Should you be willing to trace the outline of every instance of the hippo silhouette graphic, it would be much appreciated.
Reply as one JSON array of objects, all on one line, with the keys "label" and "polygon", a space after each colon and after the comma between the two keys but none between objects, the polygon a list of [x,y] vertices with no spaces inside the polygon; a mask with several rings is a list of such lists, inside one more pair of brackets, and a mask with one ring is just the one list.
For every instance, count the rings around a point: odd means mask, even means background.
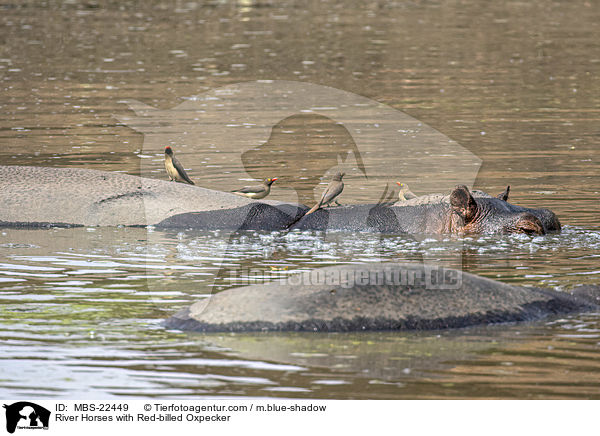
[{"label": "hippo silhouette graphic", "polygon": [[10,405],[2,405],[6,410],[6,428],[9,433],[14,433],[17,427],[32,428],[40,428],[47,429],[49,425],[49,420],[51,412],[43,407],[34,403],[22,401],[23,402],[17,402]]}]

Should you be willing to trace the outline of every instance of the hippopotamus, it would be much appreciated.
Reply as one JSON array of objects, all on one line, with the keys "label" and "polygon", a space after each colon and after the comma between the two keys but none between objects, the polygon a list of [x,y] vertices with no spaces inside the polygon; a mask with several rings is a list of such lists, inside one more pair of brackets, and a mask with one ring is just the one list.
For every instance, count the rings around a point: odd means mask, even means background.
[{"label": "hippopotamus", "polygon": [[191,228],[201,230],[253,230],[278,231],[294,229],[323,230],[375,231],[385,233],[522,233],[539,235],[560,230],[560,222],[554,213],[547,209],[526,208],[511,204],[504,198],[496,198],[480,192],[470,192],[466,186],[459,186],[448,195],[431,195],[396,203],[360,204],[320,209],[309,215],[303,215],[309,210],[308,206],[269,200],[252,200],[229,193],[190,185],[117,173],[75,168],[53,168],[18,166],[0,166],[0,226],[155,226],[159,228]]},{"label": "hippopotamus", "polygon": [[333,266],[300,273],[265,284],[258,284],[225,290],[199,301],[168,318],[165,323],[168,328],[206,332],[227,331],[312,331],[421,330],[455,328],[496,323],[539,320],[550,315],[596,311],[600,308],[600,286],[580,286],[569,293],[552,290],[511,285],[450,268],[414,263],[382,263]]},{"label": "hippopotamus", "polygon": [[17,227],[126,226],[154,226],[166,228],[192,228],[208,230],[281,230],[308,209],[296,205],[274,201],[255,201],[226,192],[212,190],[186,184],[89,169],[22,166],[0,166],[0,225]]},{"label": "hippopotamus", "polygon": [[496,198],[480,191],[471,192],[465,185],[456,187],[449,195],[432,194],[401,202],[364,205],[351,205],[339,207],[320,209],[309,215],[304,216],[291,227],[302,230],[309,229],[324,230],[377,231],[385,233],[437,234],[444,233],[467,234],[521,233],[539,235],[562,230],[560,222],[554,213],[547,209],[527,208],[508,203],[508,189]]}]

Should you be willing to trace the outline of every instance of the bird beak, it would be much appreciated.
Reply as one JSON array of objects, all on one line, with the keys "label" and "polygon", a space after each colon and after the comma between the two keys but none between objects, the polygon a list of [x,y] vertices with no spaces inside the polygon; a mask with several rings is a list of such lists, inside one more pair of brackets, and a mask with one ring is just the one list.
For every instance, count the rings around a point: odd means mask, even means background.
[{"label": "bird beak", "polygon": [[402,186],[402,183],[398,182],[395,183],[399,186]]},{"label": "bird beak", "polygon": [[272,178],[271,181],[273,182],[279,179],[277,178]]}]

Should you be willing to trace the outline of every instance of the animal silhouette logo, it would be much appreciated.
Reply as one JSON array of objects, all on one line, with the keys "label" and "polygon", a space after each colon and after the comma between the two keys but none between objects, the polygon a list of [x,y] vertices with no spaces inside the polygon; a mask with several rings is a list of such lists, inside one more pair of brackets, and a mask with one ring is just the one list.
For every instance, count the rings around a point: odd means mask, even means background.
[{"label": "animal silhouette logo", "polygon": [[312,203],[320,197],[323,180],[328,180],[338,171],[346,172],[346,179],[358,183],[345,183],[344,196],[373,201],[380,197],[386,185],[392,186],[400,179],[418,193],[449,192],[458,184],[472,185],[482,161],[471,152],[438,131],[401,111],[374,100],[335,88],[303,82],[275,80],[264,80],[232,84],[183,99],[177,106],[166,109],[149,106],[139,101],[124,101],[135,114],[115,116],[120,122],[144,135],[140,164],[140,175],[155,178],[163,163],[154,157],[163,155],[165,145],[172,145],[190,171],[190,177],[205,188],[228,191],[248,183],[276,177],[278,181],[269,198],[290,202]]},{"label": "animal silhouette logo", "polygon": [[[455,141],[408,114],[380,102],[347,91],[310,83],[278,80],[260,80],[232,84],[187,97],[174,107],[157,108],[135,100],[122,101],[133,111],[128,114],[114,116],[123,124],[144,135],[140,158],[140,175],[152,179],[159,174],[166,179],[161,160],[166,146],[173,146],[198,187],[228,192],[246,185],[256,185],[269,178],[278,178],[266,200],[241,207],[224,216],[229,230],[218,230],[210,257],[221,260],[221,268],[213,284],[216,288],[233,283],[236,277],[244,278],[246,274],[237,262],[228,262],[239,247],[235,229],[242,231],[256,228],[254,224],[268,217],[272,222],[285,223],[300,219],[307,209],[316,204],[336,172],[346,173],[340,203],[376,204],[355,217],[381,233],[404,231],[390,206],[398,200],[397,181],[407,184],[419,195],[435,192],[449,192],[458,184],[472,185],[481,165],[480,159]],[[326,235],[330,223],[344,216],[324,208],[320,214],[324,219],[315,229]],[[186,220],[198,220],[211,214],[182,214],[172,218],[180,228],[194,228]],[[144,201],[147,214],[152,215],[153,201]],[[273,200],[286,203],[275,208],[268,203]],[[286,254],[274,252],[270,256],[271,261]],[[154,280],[148,280],[148,287],[156,286]]]},{"label": "animal silhouette logo", "polygon": [[23,402],[17,402],[10,405],[4,405],[6,417],[6,429],[8,433],[14,433],[17,428],[22,429],[48,429],[50,416],[51,412],[45,408],[32,402],[21,401]]},{"label": "animal silhouette logo", "polygon": [[273,126],[267,141],[242,153],[241,158],[244,169],[253,178],[260,179],[263,174],[278,174],[278,188],[288,188],[296,191],[300,204],[312,204],[315,200],[313,192],[329,172],[335,171],[338,166],[344,164],[356,167],[356,175],[360,178],[368,179],[367,173],[361,153],[351,135],[345,127],[325,115],[300,113],[285,118]]}]

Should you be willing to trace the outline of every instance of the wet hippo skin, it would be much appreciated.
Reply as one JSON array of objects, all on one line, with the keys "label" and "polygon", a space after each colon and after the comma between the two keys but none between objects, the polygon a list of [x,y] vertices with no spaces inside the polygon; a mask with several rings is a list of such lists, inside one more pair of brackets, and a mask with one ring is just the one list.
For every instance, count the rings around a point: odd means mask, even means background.
[{"label": "wet hippo skin", "polygon": [[321,230],[332,229],[354,231],[377,231],[385,233],[428,233],[432,234],[447,233],[521,233],[541,235],[550,232],[562,230],[560,222],[554,213],[547,209],[524,208],[481,192],[471,193],[466,186],[459,186],[449,195],[432,194],[407,201],[390,204],[370,205],[353,205],[321,209],[301,219],[291,227],[300,230]]},{"label": "wet hippo skin", "polygon": [[[600,307],[600,286],[586,286],[569,293],[537,288],[529,288],[510,285],[471,274],[449,269],[443,271],[446,285],[432,287],[431,283],[439,283],[440,269],[430,269],[418,264],[383,263],[374,265],[349,265],[324,268],[300,274],[291,279],[231,289],[216,294],[176,313],[165,322],[167,328],[207,332],[228,331],[313,331],[317,332],[383,330],[415,330],[456,328],[495,323],[539,320],[550,315],[595,311]],[[362,277],[362,281],[335,282],[335,277]],[[376,279],[374,274],[389,275],[390,279]],[[427,276],[439,278],[429,282]],[[408,278],[403,283],[402,274]]]},{"label": "wet hippo skin", "polygon": [[320,209],[309,215],[302,216],[308,210],[306,206],[267,200],[255,201],[226,192],[216,191],[190,185],[115,173],[84,169],[16,166],[0,166],[0,225],[33,227],[46,226],[143,226],[150,225],[166,228],[192,228],[202,230],[328,230],[373,231],[385,233],[514,233],[541,234],[561,230],[560,222],[554,213],[547,209],[524,208],[483,193],[471,193],[466,186],[459,186],[448,195],[428,195],[401,203],[387,204],[353,205]]},{"label": "wet hippo skin", "polygon": [[226,192],[216,191],[190,185],[163,180],[143,178],[124,174],[85,169],[15,166],[0,166],[0,225],[29,227],[52,226],[135,226],[158,225],[164,227],[189,227],[201,229],[257,229],[274,230],[283,228],[297,218],[303,209],[296,205],[272,201],[258,202]]}]

